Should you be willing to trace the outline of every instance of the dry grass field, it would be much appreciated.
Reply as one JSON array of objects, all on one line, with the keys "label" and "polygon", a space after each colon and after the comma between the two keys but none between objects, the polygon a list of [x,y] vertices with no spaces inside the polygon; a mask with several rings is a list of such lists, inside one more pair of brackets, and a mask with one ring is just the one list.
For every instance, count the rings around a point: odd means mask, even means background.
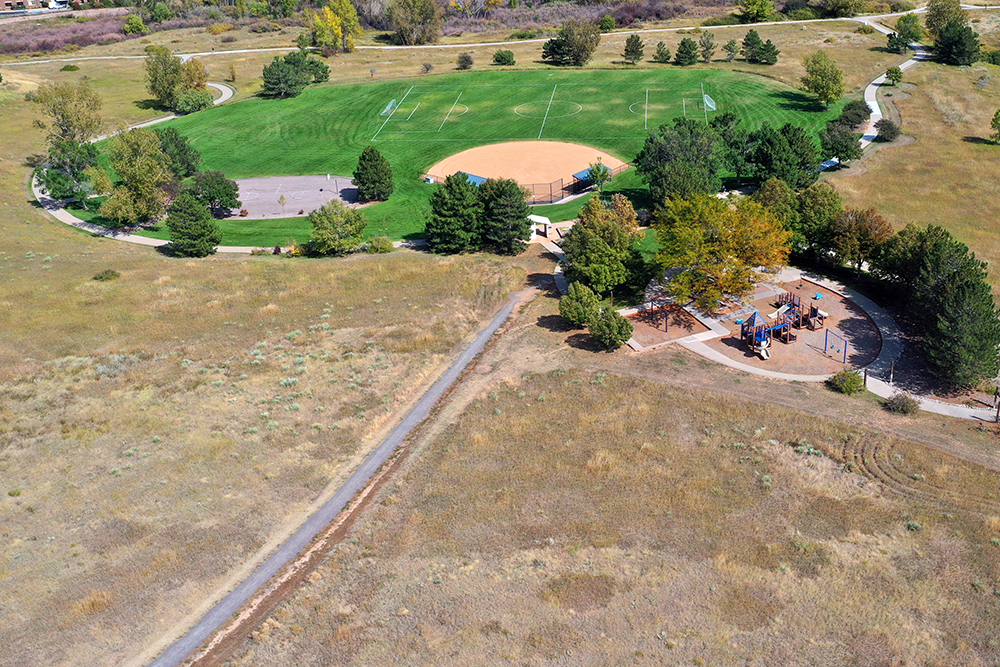
[{"label": "dry grass field", "polygon": [[1000,475],[904,440],[779,408],[602,373],[559,369],[491,384],[420,455],[297,594],[264,623],[230,665],[376,664],[755,665],[993,665],[1000,653],[1000,558],[1000,500],[994,494]]},{"label": "dry grass field", "polygon": [[[894,96],[902,117],[902,132],[915,138],[914,143],[882,149],[865,161],[862,169],[852,169],[849,175],[830,175],[829,180],[843,195],[848,205],[859,207],[876,206],[884,216],[898,228],[910,223],[942,225],[967,244],[982,258],[996,266],[1000,260],[1000,239],[993,224],[999,195],[997,184],[1000,179],[1000,148],[990,140],[990,121],[1000,105],[1000,68],[981,63],[968,68],[958,68],[926,63],[906,73],[904,80],[916,86]],[[990,277],[995,287],[1000,280],[1000,274],[995,269]]]}]

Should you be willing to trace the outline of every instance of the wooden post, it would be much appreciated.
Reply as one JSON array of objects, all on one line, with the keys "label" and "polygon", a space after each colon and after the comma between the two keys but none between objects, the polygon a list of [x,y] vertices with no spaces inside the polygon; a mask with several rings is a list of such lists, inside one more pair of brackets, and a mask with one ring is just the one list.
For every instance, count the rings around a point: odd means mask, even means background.
[{"label": "wooden post", "polygon": [[863,381],[863,385],[867,390],[867,379],[868,373],[867,366],[864,370]]}]

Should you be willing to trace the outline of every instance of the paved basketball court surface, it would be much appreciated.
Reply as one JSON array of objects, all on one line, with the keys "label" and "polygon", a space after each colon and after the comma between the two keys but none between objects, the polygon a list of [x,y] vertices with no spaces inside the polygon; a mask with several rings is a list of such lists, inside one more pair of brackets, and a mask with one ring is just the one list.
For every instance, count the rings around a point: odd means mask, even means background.
[{"label": "paved basketball court surface", "polygon": [[[258,219],[283,218],[304,216],[334,199],[339,199],[349,204],[358,203],[358,192],[350,177],[318,175],[316,176],[287,176],[238,179],[239,195],[242,207],[250,213],[243,219]],[[239,210],[234,210],[231,215],[239,217]]]}]

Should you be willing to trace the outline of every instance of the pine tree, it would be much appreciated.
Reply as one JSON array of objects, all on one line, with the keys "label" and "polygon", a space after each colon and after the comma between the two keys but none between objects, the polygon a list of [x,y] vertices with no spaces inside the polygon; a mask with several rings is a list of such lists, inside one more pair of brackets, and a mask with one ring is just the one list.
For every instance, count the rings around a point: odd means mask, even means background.
[{"label": "pine tree", "polygon": [[450,254],[478,250],[480,243],[480,221],[483,211],[476,187],[468,180],[468,176],[460,171],[446,178],[444,183],[438,184],[430,199],[431,213],[425,227],[425,236],[431,251]]},{"label": "pine tree", "polygon": [[773,65],[777,63],[780,52],[769,38],[760,48],[757,57],[757,62],[766,65]]},{"label": "pine tree", "polygon": [[656,46],[656,51],[652,59],[654,62],[661,63],[669,63],[671,58],[670,52],[663,41],[659,41]]},{"label": "pine tree", "polygon": [[709,31],[702,34],[699,40],[699,47],[702,60],[706,63],[710,62],[716,50],[716,46],[713,35]]},{"label": "pine tree", "polygon": [[488,179],[477,189],[483,208],[483,215],[480,225],[480,247],[500,255],[515,255],[522,251],[531,234],[531,223],[528,217],[530,210],[525,200],[526,193],[517,182],[511,179]]},{"label": "pine tree", "polygon": [[218,225],[208,212],[205,206],[190,194],[185,192],[178,196],[168,210],[166,225],[170,234],[169,250],[177,255],[187,257],[203,257],[215,253],[217,245],[222,242],[222,235]]},{"label": "pine tree", "polygon": [[567,294],[560,299],[559,304],[560,316],[569,324],[574,327],[585,327],[599,311],[600,299],[591,289],[581,282],[574,282],[569,285]]},{"label": "pine tree", "polygon": [[742,45],[741,53],[748,63],[759,63],[759,58],[760,50],[763,46],[763,42],[756,30],[749,30],[744,39]]},{"label": "pine tree", "polygon": [[698,59],[698,47],[695,41],[690,38],[684,37],[678,46],[675,56],[675,63],[682,66],[687,66],[695,64]]},{"label": "pine tree", "polygon": [[723,49],[726,53],[726,58],[727,62],[732,62],[737,54],[739,53],[740,46],[738,41],[734,39],[730,39],[723,47]]},{"label": "pine tree", "polygon": [[635,64],[643,59],[644,55],[644,43],[638,34],[633,34],[626,39],[624,52],[621,56],[630,64]]},{"label": "pine tree", "polygon": [[389,163],[375,147],[369,146],[364,148],[353,176],[353,182],[358,188],[358,194],[360,202],[379,201],[387,200],[394,190],[393,174]]},{"label": "pine tree", "polygon": [[978,34],[974,32],[972,28],[957,21],[951,21],[940,30],[935,43],[935,51],[938,59],[946,64],[958,66],[967,66],[979,59],[981,49]]}]

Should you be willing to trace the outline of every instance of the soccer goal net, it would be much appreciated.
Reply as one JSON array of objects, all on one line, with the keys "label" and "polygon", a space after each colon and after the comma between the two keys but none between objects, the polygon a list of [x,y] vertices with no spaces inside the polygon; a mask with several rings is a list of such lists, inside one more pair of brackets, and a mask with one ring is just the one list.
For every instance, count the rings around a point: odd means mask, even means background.
[{"label": "soccer goal net", "polygon": [[707,94],[703,94],[703,100],[704,108],[709,111],[716,111],[716,104],[714,100]]}]

